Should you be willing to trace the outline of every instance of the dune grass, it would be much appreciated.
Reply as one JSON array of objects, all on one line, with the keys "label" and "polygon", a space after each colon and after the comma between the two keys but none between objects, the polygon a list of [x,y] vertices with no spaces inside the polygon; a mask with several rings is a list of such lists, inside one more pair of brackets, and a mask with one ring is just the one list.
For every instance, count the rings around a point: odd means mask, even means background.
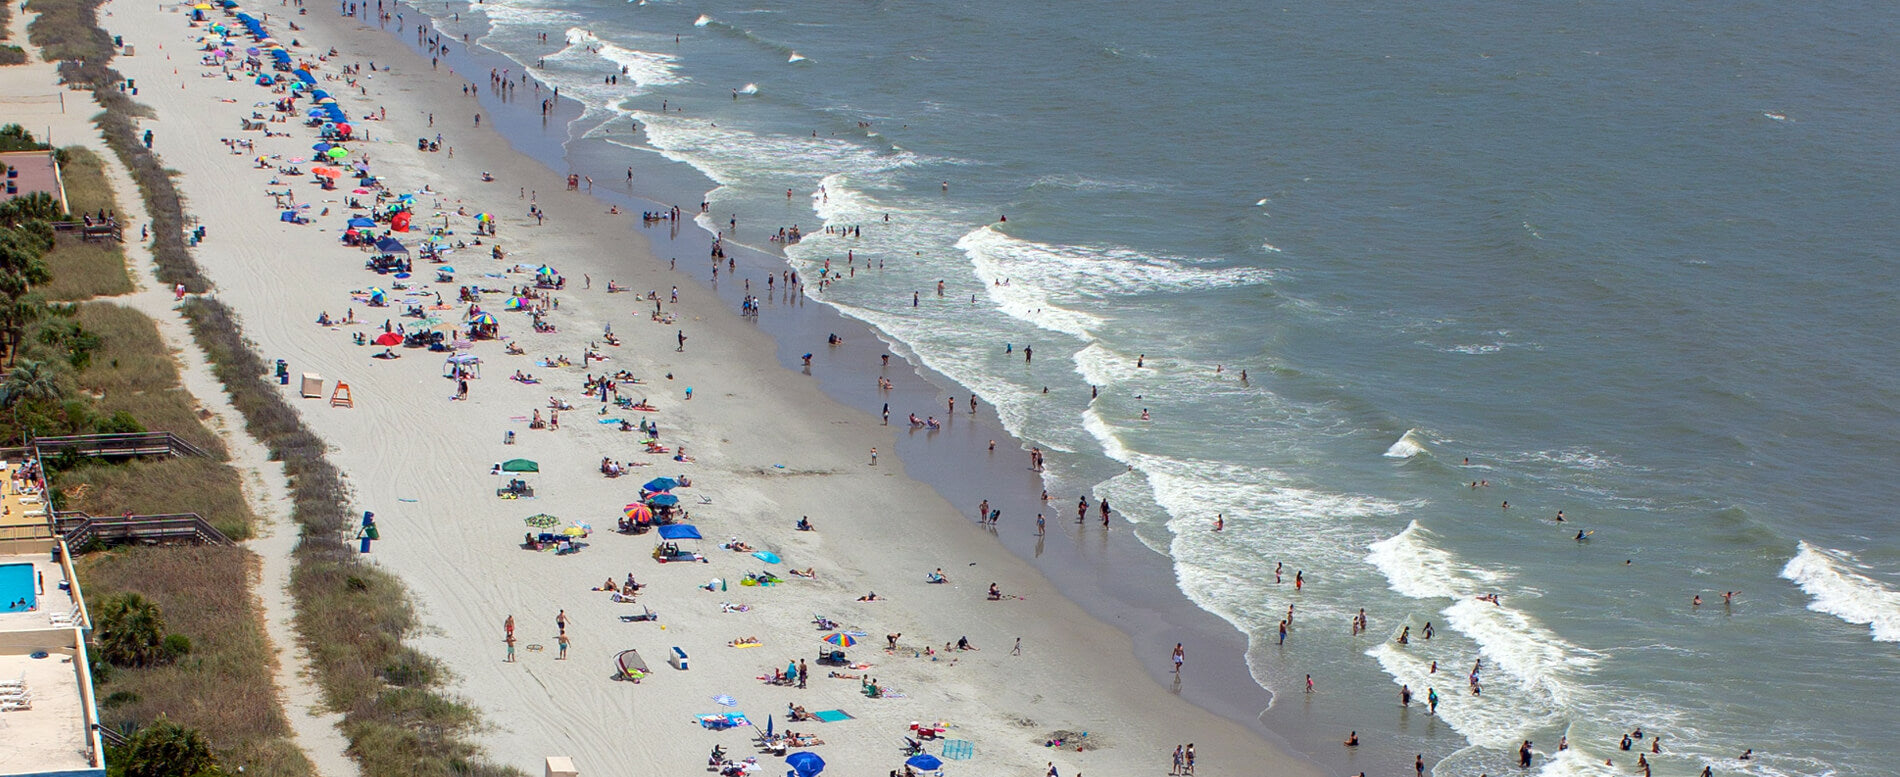
[{"label": "dune grass", "polygon": [[291,737],[289,724],[277,700],[271,676],[273,662],[257,602],[251,597],[249,581],[257,572],[257,557],[238,547],[124,548],[79,558],[79,569],[90,605],[122,592],[136,591],[159,605],[168,632],[187,635],[193,649],[174,663],[136,669],[114,668],[99,689],[101,723],[115,729],[149,724],[161,714],[179,724],[201,730],[208,738],[225,773],[272,777],[303,777],[312,773],[312,766]]}]

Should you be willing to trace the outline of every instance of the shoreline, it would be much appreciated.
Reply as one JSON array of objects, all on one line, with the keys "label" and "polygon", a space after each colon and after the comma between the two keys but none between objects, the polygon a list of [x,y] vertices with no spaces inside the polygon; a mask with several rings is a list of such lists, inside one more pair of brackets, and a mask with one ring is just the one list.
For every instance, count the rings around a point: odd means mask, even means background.
[{"label": "shoreline", "polygon": [[[1005,430],[991,406],[981,406],[975,426],[951,421],[940,433],[903,429],[901,408],[940,408],[948,385],[963,408],[970,390],[911,358],[908,348],[896,347],[871,325],[813,297],[790,294],[781,286],[760,305],[772,322],[750,321],[774,340],[780,367],[812,377],[827,397],[874,417],[887,401],[898,416],[896,452],[910,474],[962,511],[981,499],[1002,510],[1017,531],[990,531],[1012,555],[1034,566],[1067,598],[1136,642],[1136,658],[1154,683],[1206,710],[1247,727],[1280,749],[1317,766],[1312,754],[1295,751],[1286,735],[1265,723],[1274,695],[1255,679],[1248,665],[1249,639],[1236,626],[1192,602],[1176,583],[1171,559],[1144,544],[1118,516],[1110,538],[1100,535],[1094,510],[1085,524],[1064,517],[1073,505],[1053,491],[1047,504],[1040,502],[1042,489],[1058,487],[1013,462],[1026,461],[1029,445]],[[592,169],[572,160],[574,144],[605,139],[570,131],[587,109],[580,101],[564,95],[546,120],[520,115],[522,98],[503,100],[480,88],[477,98],[512,149],[560,173],[597,174],[606,185],[589,196],[627,210],[665,209],[673,205],[636,185],[623,192],[613,169]],[[678,257],[685,267],[701,261],[714,235],[695,219],[689,225],[629,223],[647,242],[652,255]],[[763,247],[726,240],[726,251],[743,277],[786,270],[790,262],[778,245]],[[478,35],[466,46],[451,45],[441,62],[485,67],[524,67],[506,54],[482,46]],[[700,264],[698,272],[681,271],[734,310],[752,290],[733,282],[729,271],[724,286]],[[1168,659],[1173,643],[1185,641],[1195,653],[1198,670],[1176,682]],[[695,198],[717,185],[683,162],[640,159],[633,164],[638,182],[651,167],[680,167],[679,176],[707,181]],[[1050,469],[1049,481],[1075,480],[1085,491],[1116,473],[1114,469],[1080,477]],[[390,35],[419,57],[423,49],[383,27],[348,17],[337,17],[341,24]],[[409,25],[425,19],[436,29],[448,29],[441,20],[407,3],[395,3]],[[1050,534],[1072,542],[1051,544],[1027,529],[1037,512],[1046,513]],[[876,376],[901,377],[905,372],[923,380],[921,386],[899,381],[892,391],[872,389]],[[831,332],[847,337],[843,346],[821,347]],[[1332,734],[1300,731],[1307,740],[1333,742]],[[881,369],[874,366],[879,353],[890,353],[893,363]],[[456,21],[453,29],[478,28],[482,21]],[[559,145],[535,143],[536,137],[564,139]],[[812,367],[801,367],[801,354],[813,353]],[[1361,759],[1340,756],[1340,769]],[[972,470],[961,465],[980,460],[983,466]]]},{"label": "shoreline", "polygon": [[[496,509],[495,503],[478,493],[456,493],[452,482],[465,482],[486,460],[503,454],[526,453],[532,448],[545,461],[573,453],[572,448],[523,439],[524,446],[518,452],[499,448],[499,428],[494,433],[476,430],[494,425],[496,401],[487,398],[443,409],[436,416],[452,420],[448,431],[419,423],[427,384],[420,382],[431,376],[417,375],[412,363],[364,366],[360,362],[366,352],[346,345],[342,337],[334,332],[313,332],[308,320],[317,309],[341,309],[337,294],[369,278],[339,271],[351,269],[348,252],[312,246],[307,252],[291,250],[291,258],[308,262],[312,267],[287,263],[266,273],[262,262],[283,261],[285,257],[255,249],[233,248],[232,237],[251,246],[266,245],[273,238],[281,239],[289,228],[257,219],[271,211],[258,197],[240,198],[235,191],[227,196],[189,183],[193,177],[217,174],[219,171],[243,173],[243,158],[215,149],[217,137],[235,135],[235,123],[224,129],[185,127],[164,121],[178,115],[182,101],[174,94],[156,105],[160,118],[155,122],[161,136],[160,153],[180,147],[181,142],[186,146],[167,160],[184,172],[187,190],[198,196],[196,211],[212,227],[212,238],[200,251],[214,277],[220,281],[220,294],[246,314],[247,330],[267,356],[293,358],[292,369],[319,366],[328,375],[351,375],[351,383],[374,401],[387,403],[383,408],[359,400],[359,408],[347,413],[315,409],[311,404],[300,405],[306,419],[351,460],[346,466],[365,506],[389,521],[384,530],[389,550],[379,550],[378,560],[401,574],[417,594],[431,627],[439,632],[418,640],[419,647],[448,660],[461,681],[456,690],[469,696],[487,713],[490,726],[502,726],[494,689],[514,686],[514,694],[532,687],[509,682],[499,673],[506,670],[472,660],[469,643],[496,629],[500,617],[491,601],[487,607],[464,601],[467,598],[537,602],[545,609],[553,602],[543,594],[504,593],[504,579],[531,586],[534,579],[550,579],[558,568],[564,584],[587,585],[585,576],[574,567],[593,567],[592,561],[613,563],[606,575],[633,564],[642,577],[652,577],[655,600],[672,601],[674,610],[683,606],[676,602],[693,600],[696,594],[681,577],[625,558],[602,558],[614,552],[587,554],[563,566],[547,565],[555,559],[525,554],[512,548],[494,551],[492,546],[512,536],[491,514],[518,511]],[[677,429],[694,441],[694,449],[702,458],[698,469],[723,471],[698,476],[719,498],[708,510],[723,514],[733,502],[762,514],[795,499],[798,505],[827,505],[836,502],[833,482],[863,464],[856,452],[846,452],[858,442],[892,440],[889,430],[862,430],[863,425],[876,426],[861,414],[838,406],[836,400],[802,386],[790,370],[732,368],[720,361],[704,359],[702,348],[709,347],[715,356],[742,363],[750,356],[755,364],[762,348],[778,355],[782,366],[794,348],[788,348],[789,337],[772,343],[758,339],[736,316],[711,314],[688,320],[686,326],[714,333],[710,338],[695,335],[692,350],[700,353],[675,358],[658,346],[659,332],[633,324],[650,345],[641,355],[615,354],[618,358],[633,358],[610,366],[649,374],[670,368],[684,372],[690,369],[698,376],[714,376],[702,386],[702,404],[680,407],[697,411],[704,407],[703,398],[720,402],[716,393],[705,388],[735,389],[747,392],[740,403],[721,403],[722,415],[746,415],[756,426],[736,425],[746,435],[732,433],[732,419],[720,419],[725,425],[718,429],[689,416],[684,421],[667,419]],[[1018,589],[1030,592],[1038,606],[1058,611],[1058,617],[1020,615],[999,620],[1016,621],[1015,626],[1033,639],[1031,646],[1058,642],[1081,634],[1090,640],[1123,644],[1129,639],[1104,624],[1072,612],[1077,607],[1047,592],[1042,576],[1021,562],[1020,558],[983,550],[987,538],[970,534],[966,519],[962,528],[947,520],[934,520],[959,511],[919,484],[899,478],[895,482],[861,489],[873,493],[863,494],[865,504],[855,510],[838,512],[838,517],[819,517],[824,545],[836,544],[851,552],[842,555],[876,569],[840,570],[848,578],[857,571],[857,578],[875,578],[881,585],[894,585],[902,597],[922,600],[937,594],[914,584],[924,570],[912,562],[930,556],[943,558],[940,548],[959,544],[962,557],[981,559],[984,567],[998,570],[994,574],[1006,584],[1006,590]],[[396,125],[419,132],[420,115],[398,116],[382,125],[369,124],[379,141],[369,151],[376,157],[378,172],[409,187],[427,180],[457,192],[465,187],[451,182],[443,168],[458,168],[456,181],[474,181],[471,170],[478,164],[501,171],[502,188],[512,179],[554,182],[557,179],[537,161],[513,157],[504,149],[495,148],[504,143],[488,131],[463,134],[467,129],[458,129],[456,142],[464,144],[461,160],[419,158],[414,150],[403,152],[402,143],[388,137]],[[555,203],[552,209],[561,225],[577,225],[567,232],[535,228],[505,215],[501,240],[531,263],[534,256],[568,266],[576,260],[556,257],[583,255],[585,246],[607,246],[625,242],[621,230],[595,224],[606,219],[573,219],[567,214],[582,213],[592,199],[579,193],[551,192],[538,200]],[[1273,755],[1263,740],[1258,746],[1248,744],[1238,728],[1223,734],[1215,720],[1183,706],[1176,718],[1160,722],[1172,730],[1184,725],[1198,729],[1184,738],[1201,742],[1206,765],[1218,769],[1221,764],[1246,755],[1246,764],[1266,763],[1260,756]],[[1153,688],[1102,688],[1076,672],[1075,666],[1048,667],[1051,677],[1043,679],[1059,689],[1091,688],[1112,697],[1094,704],[1109,704],[1128,712],[1154,711]],[[586,684],[597,683],[600,672],[586,672],[583,677],[552,677],[539,683],[544,688],[555,682],[563,690],[600,702],[614,716],[637,716],[641,712],[600,696],[600,689]],[[523,743],[524,732],[504,732],[484,737],[501,761],[523,764],[522,755],[542,743],[544,737],[528,737]],[[743,531],[763,536],[765,545],[801,550],[812,538],[793,536],[783,522],[743,526]],[[769,458],[758,454],[794,452],[819,459],[822,466],[799,465],[803,473],[817,476],[798,478],[771,475]],[[585,312],[613,307],[613,300],[581,294],[574,289],[564,292],[569,300],[569,312],[556,312],[556,321],[567,328],[591,326],[569,315],[575,308]],[[1165,760],[1165,752],[1146,754],[1115,745],[1114,756],[1085,763],[1087,769],[1121,774],[1126,765],[1148,757]],[[1106,731],[1116,741],[1141,740],[1145,746],[1158,722],[1114,719]],[[909,532],[889,537],[894,527],[882,527],[880,518],[899,510],[910,512],[921,507],[933,514],[933,520],[919,521]],[[750,659],[744,654],[720,653],[716,648],[703,646],[694,656],[696,672],[709,663],[714,671]],[[124,60],[128,70],[138,70],[141,84],[165,84],[165,74],[149,66],[155,54],[141,45],[143,56]],[[654,266],[628,270],[636,287],[653,281],[663,284],[674,277],[657,267],[657,253],[644,258]],[[703,738],[680,736],[691,743],[649,743],[643,747],[665,750],[653,756],[670,759],[687,752],[689,760]],[[946,622],[945,612],[903,612],[940,636],[959,627]],[[644,541],[604,536],[594,542],[597,547],[618,548],[622,555],[636,555]],[[732,437],[755,436],[757,439],[743,450],[733,450],[699,440],[724,433]],[[966,682],[986,696],[1010,697],[1013,693],[1022,693],[1021,682],[998,688],[995,683]],[[812,418],[790,423],[809,436],[804,442],[773,428],[775,419],[810,414]],[[419,71],[414,78],[406,74],[395,77],[399,84],[414,88],[418,81],[451,87],[446,74],[428,78],[428,71]],[[587,720],[589,716],[575,717],[575,711],[526,702],[551,720],[575,721]],[[458,564],[491,570],[495,576],[476,584],[455,575]],[[222,89],[223,82],[207,83],[215,92],[235,92],[240,104],[263,93],[251,85],[238,83],[238,89]],[[809,438],[835,436],[850,439],[832,447],[845,449],[823,451],[806,450]],[[346,52],[363,47],[350,30],[334,33],[330,42]],[[140,37],[174,43],[182,30],[155,26]],[[592,481],[574,484],[591,496],[608,497],[605,502],[612,502],[612,490]],[[976,633],[978,642],[994,650],[1005,632]],[[575,608],[583,617],[614,611],[596,598],[591,608]],[[462,524],[454,516],[480,512],[491,519],[482,524]],[[427,509],[403,507],[406,493],[426,497]],[[521,250],[518,237],[525,232],[540,237],[545,243]],[[479,393],[494,394],[513,389],[492,380],[480,386]],[[491,549],[486,555],[468,548],[449,548],[454,542],[483,543]],[[985,607],[942,602],[942,610],[961,609],[966,616]],[[880,729],[863,737],[866,742],[891,740],[891,731]],[[911,443],[907,461],[923,461],[921,443]],[[683,292],[690,306],[704,294],[690,284]],[[752,473],[753,480],[736,489],[721,484],[725,479],[738,484],[744,473]],[[160,23],[182,26],[182,17],[164,14],[156,20]],[[676,629],[684,634],[703,624],[687,618]],[[980,594],[979,583],[964,582],[952,588]],[[1110,656],[1096,669],[1126,664],[1119,656]],[[103,22],[125,32],[124,19],[108,16]],[[839,532],[833,526],[848,526],[865,534],[887,536],[853,537],[853,532]],[[290,292],[326,289],[329,295],[315,298]],[[413,51],[405,54],[396,65],[415,68]],[[505,193],[497,191],[479,202],[506,202]],[[722,524],[715,532],[737,527],[724,515],[714,520]],[[811,651],[801,644],[778,652],[800,655]],[[658,400],[666,410],[679,405],[675,397],[663,397]],[[356,95],[345,95],[353,110],[361,108],[362,99]],[[796,615],[793,623],[776,624],[793,633],[803,614]],[[562,475],[561,488],[568,488],[567,479],[583,480],[584,476]],[[1276,773],[1299,773],[1292,764],[1283,765]],[[562,338],[527,338],[539,351],[542,341]],[[1023,753],[1012,753],[1012,761],[1034,760]],[[838,562],[835,552],[820,556],[829,564]],[[509,399],[518,406],[533,401],[523,396]],[[763,383],[769,389],[755,394],[750,384]],[[189,83],[180,83],[183,98],[190,98]],[[878,475],[892,474],[890,463],[881,465]],[[823,595],[828,599],[849,595],[835,590]],[[737,570],[729,564],[716,565],[729,575]],[[958,701],[948,697],[937,701],[948,708]],[[895,447],[906,457],[907,443],[899,441]],[[728,688],[742,686],[744,681],[722,681]],[[460,455],[441,455],[443,444]],[[544,386],[557,393],[567,393],[567,387]],[[1015,703],[1033,705],[1026,696],[1018,696]],[[639,637],[644,648],[655,646],[647,637]],[[242,108],[220,109],[235,116]],[[921,544],[918,541],[927,538],[942,545]],[[556,601],[570,601],[580,595],[570,594]],[[604,646],[590,646],[595,658]],[[596,764],[589,772],[612,768]],[[297,237],[305,242],[321,238],[314,236]],[[868,343],[867,339],[849,338],[852,343]],[[386,80],[374,81],[380,93]],[[314,24],[324,26],[322,11]],[[1148,662],[1136,660],[1135,672]],[[992,661],[998,658],[994,653],[981,654]],[[768,407],[773,412],[761,413],[756,407]],[[768,484],[774,489],[770,496],[764,494]],[[680,698],[676,702],[705,705]],[[715,292],[714,300],[730,292]],[[1025,658],[1034,661],[1032,647]],[[503,503],[503,509],[522,506]],[[1190,670],[1191,682],[1200,676]],[[420,538],[424,543],[404,545]],[[494,354],[498,365],[507,363]],[[844,428],[844,432],[831,431],[830,427]],[[1051,633],[1051,626],[1065,627]],[[767,695],[749,690],[748,695]],[[602,521],[597,512],[591,520]],[[504,680],[488,686],[491,679]],[[510,702],[524,701],[515,695]],[[643,358],[651,364],[637,364]]]}]

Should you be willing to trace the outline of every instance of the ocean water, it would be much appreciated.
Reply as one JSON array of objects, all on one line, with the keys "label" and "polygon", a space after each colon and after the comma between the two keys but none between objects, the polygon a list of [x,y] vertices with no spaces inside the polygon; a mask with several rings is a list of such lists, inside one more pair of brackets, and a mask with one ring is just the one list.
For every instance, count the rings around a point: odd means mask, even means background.
[{"label": "ocean water", "polygon": [[[1509,771],[1519,742],[1534,740],[1540,774],[1628,774],[1634,759],[1616,741],[1636,726],[1664,736],[1657,774],[1889,775],[1900,699],[1900,548],[1882,511],[1900,498],[1900,347],[1894,15],[1876,4],[1530,5],[1496,2],[1265,5],[1219,0],[1199,3],[941,4],[820,0],[762,4],[724,0],[496,0],[425,8],[583,104],[562,154],[606,183],[633,166],[642,192],[675,202],[736,242],[782,253],[820,301],[871,325],[897,350],[992,405],[1009,431],[1051,453],[1050,492],[1106,497],[1169,564],[1186,596],[1251,636],[1251,674],[1277,697],[1262,719],[1332,773],[1398,773],[1422,752],[1440,776]],[[1436,716],[1396,704],[1401,684],[1443,696]],[[1336,744],[1352,728],[1368,745],[1351,755]],[[806,239],[782,246],[770,237],[796,224]],[[1297,610],[1288,641],[1275,633],[1290,604]],[[1347,624],[1362,607],[1372,628],[1355,636]],[[1482,696],[1465,681],[1481,658]]]}]

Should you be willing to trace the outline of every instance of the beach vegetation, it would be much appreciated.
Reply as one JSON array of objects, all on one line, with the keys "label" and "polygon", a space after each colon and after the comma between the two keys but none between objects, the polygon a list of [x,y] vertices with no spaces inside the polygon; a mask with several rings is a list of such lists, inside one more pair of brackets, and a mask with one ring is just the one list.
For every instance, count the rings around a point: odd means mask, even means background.
[{"label": "beach vegetation", "polygon": [[[108,755],[109,777],[208,777],[221,774],[209,743],[202,732],[179,725],[161,716],[158,720],[133,734],[125,746]],[[118,766],[117,775],[111,775],[113,764]]]},{"label": "beach vegetation", "polygon": [[6,152],[48,150],[50,146],[35,139],[31,132],[18,123],[11,123],[0,127],[0,152]]},{"label": "beach vegetation", "polygon": [[[250,590],[250,580],[259,573],[257,556],[241,548],[225,546],[125,547],[75,558],[90,604],[135,592],[163,611],[170,660],[142,667],[121,667],[95,660],[93,679],[101,696],[101,723],[117,730],[147,731],[162,719],[203,733],[214,757],[231,772],[241,765],[247,777],[308,777],[313,768],[295,743],[272,680],[273,656],[265,636],[261,608]],[[108,756],[109,768],[118,761]]]},{"label": "beach vegetation", "polygon": [[94,639],[103,658],[114,665],[133,667],[151,666],[169,657],[164,647],[165,631],[163,617],[157,605],[138,593],[127,592],[102,600],[94,611]]}]

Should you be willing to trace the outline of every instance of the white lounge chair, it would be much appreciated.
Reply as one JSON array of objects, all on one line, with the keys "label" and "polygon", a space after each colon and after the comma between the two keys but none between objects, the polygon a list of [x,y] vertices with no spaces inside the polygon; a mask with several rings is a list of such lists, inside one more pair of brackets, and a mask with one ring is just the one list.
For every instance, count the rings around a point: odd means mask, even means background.
[{"label": "white lounge chair", "polygon": [[63,614],[57,613],[51,613],[48,617],[53,626],[71,626],[76,625],[79,614],[79,610],[76,606],[71,612]]},{"label": "white lounge chair", "polygon": [[9,700],[0,700],[0,712],[22,711],[31,709],[31,697],[23,697],[17,701]]},{"label": "white lounge chair", "polygon": [[24,670],[17,679],[0,681],[0,690],[11,689],[23,689],[26,685]]}]

